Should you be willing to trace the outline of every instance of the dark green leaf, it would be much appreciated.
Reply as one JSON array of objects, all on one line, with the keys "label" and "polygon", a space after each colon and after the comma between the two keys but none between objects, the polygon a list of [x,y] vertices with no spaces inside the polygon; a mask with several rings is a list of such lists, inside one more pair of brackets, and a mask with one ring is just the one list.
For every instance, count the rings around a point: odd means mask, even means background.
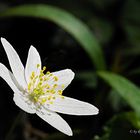
[{"label": "dark green leaf", "polygon": [[83,72],[78,72],[76,75],[76,79],[80,81],[84,82],[84,86],[88,88],[95,88],[97,85],[97,76],[95,72],[91,71],[81,71]]},{"label": "dark green leaf", "polygon": [[140,1],[138,0],[127,0],[125,3],[122,13],[122,22],[125,30],[127,34],[129,40],[132,44],[132,48],[133,47],[135,46],[140,47],[140,33],[139,35],[140,29],[140,14],[139,16],[140,10]]},{"label": "dark green leaf", "polygon": [[103,71],[105,72],[100,72],[98,73],[100,77],[106,81],[112,88],[114,88],[121,97],[126,100],[127,103],[140,115],[140,89],[135,85],[131,82],[125,78],[121,76],[110,72],[107,72]]},{"label": "dark green leaf", "polygon": [[[140,130],[139,132],[140,126],[140,120],[138,116],[133,112],[125,112],[127,113],[123,113],[115,116],[108,122],[104,128],[104,135],[100,137],[98,135],[98,138],[95,137],[93,140],[120,140],[124,139],[131,140],[139,140],[140,134]],[[135,131],[136,133],[133,132]]]},{"label": "dark green leaf", "polygon": [[45,5],[23,5],[25,6],[20,6],[8,9],[0,14],[0,17],[4,17],[19,16],[19,17],[23,16],[30,17],[41,18],[49,20],[55,23],[63,28],[69,33],[78,41],[88,54],[96,68],[101,70],[104,69],[105,69],[105,65],[103,53],[100,46],[92,33],[84,23],[83,23],[75,17],[67,12],[61,9],[57,8],[53,6]]}]

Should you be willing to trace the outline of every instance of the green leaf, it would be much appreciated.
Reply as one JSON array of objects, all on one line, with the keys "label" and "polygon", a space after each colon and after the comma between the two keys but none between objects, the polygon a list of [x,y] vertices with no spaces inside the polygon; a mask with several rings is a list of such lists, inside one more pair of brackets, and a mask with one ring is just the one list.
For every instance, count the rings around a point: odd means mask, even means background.
[{"label": "green leaf", "polygon": [[113,27],[111,23],[106,20],[103,19],[92,15],[92,19],[91,17],[90,20],[88,22],[89,25],[92,29],[96,35],[98,39],[98,41],[102,44],[107,44],[110,40],[112,38],[113,32]]},{"label": "green leaf", "polygon": [[[132,112],[124,112],[126,113],[122,113],[118,115],[116,115],[109,120],[106,125],[105,127],[104,125],[104,133],[101,137],[97,136],[93,138],[95,139],[92,140],[120,140],[126,138],[124,139],[131,140],[139,140],[140,130],[139,132],[140,126],[140,120],[138,116],[137,117],[136,113]],[[135,131],[136,133],[133,132]]]},{"label": "green leaf", "polygon": [[91,71],[79,71],[81,72],[77,72],[76,76],[76,80],[78,80],[84,82],[84,86],[83,84],[84,87],[93,89],[96,88],[97,84],[97,76],[95,72]]},{"label": "green leaf", "polygon": [[[136,47],[136,50],[138,48],[139,50],[140,44],[139,46],[140,42],[140,33],[139,35],[140,31],[140,27],[135,25],[130,24],[132,25],[130,25],[129,22],[124,25],[125,27],[124,28],[127,34],[129,41],[133,44],[130,46],[135,47]],[[137,53],[139,52],[134,51]],[[136,20],[135,22],[137,22]]]},{"label": "green leaf", "polygon": [[123,110],[121,109],[127,106],[127,103],[122,99],[124,98],[120,98],[122,97],[117,93],[117,91],[112,89],[109,94],[108,99],[109,104],[110,104],[112,109],[116,112],[120,112],[118,111]]},{"label": "green leaf", "polygon": [[140,33],[140,26],[139,28],[140,22],[140,14],[139,16],[140,10],[140,1],[138,0],[127,0],[125,3],[125,4],[122,11],[122,18],[121,20],[123,24],[122,25],[122,26],[126,32],[126,34],[128,38],[132,45],[130,46],[134,47],[138,47],[138,48],[140,47],[139,43],[140,45],[140,36],[139,31]]},{"label": "green leaf", "polygon": [[96,69],[103,70],[105,69],[105,63],[103,53],[101,47],[98,43],[97,40],[87,26],[75,17],[67,12],[63,10],[53,6],[45,5],[37,5],[31,4],[33,5],[26,5],[14,7],[0,13],[0,17],[6,17],[17,16],[22,17],[20,16],[29,17],[41,18],[44,19],[49,20],[55,23],[60,26],[69,33],[78,41],[88,54],[96,68]]},{"label": "green leaf", "polygon": [[127,0],[127,1],[124,6],[122,13],[123,14],[122,17],[126,20],[131,21],[129,20],[137,21],[137,23],[140,23],[139,13],[140,11],[139,5],[140,7],[140,1],[136,0]]},{"label": "green leaf", "polygon": [[140,115],[140,89],[135,85],[131,82],[125,78],[119,75],[109,72],[102,71],[104,72],[98,72],[99,76],[107,82],[111,87],[115,89],[120,96],[125,99],[128,104]]}]

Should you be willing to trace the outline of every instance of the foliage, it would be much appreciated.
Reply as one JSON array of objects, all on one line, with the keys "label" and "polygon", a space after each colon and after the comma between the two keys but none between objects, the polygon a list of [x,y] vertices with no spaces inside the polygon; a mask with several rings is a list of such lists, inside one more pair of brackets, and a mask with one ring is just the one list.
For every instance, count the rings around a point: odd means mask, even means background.
[{"label": "foliage", "polygon": [[[76,74],[76,76],[70,87],[66,90],[65,94],[91,103],[97,106],[101,112],[96,116],[81,117],[63,116],[66,120],[68,119],[74,131],[74,137],[67,137],[51,128],[45,123],[41,122],[36,118],[22,112],[18,115],[18,110],[11,101],[12,95],[6,94],[12,91],[0,80],[1,88],[1,92],[2,96],[0,100],[0,109],[3,113],[1,121],[0,134],[0,139],[4,139],[6,138],[11,140],[22,139],[52,140],[67,139],[73,140],[77,139],[84,140],[109,140],[126,139],[128,140],[139,139],[140,135],[140,91],[139,87],[140,83],[139,79],[140,75],[140,68],[139,64],[140,54],[140,16],[139,18],[140,2],[137,0],[124,0],[126,1],[116,0],[113,1],[109,0],[100,1],[96,0],[70,0],[64,1],[60,0],[36,1],[4,1],[0,2],[0,32],[1,36],[7,38],[10,42],[13,41],[18,51],[22,54],[23,60],[25,60],[28,48],[24,47],[30,43],[34,43],[35,47],[37,46],[43,56],[43,63],[51,70],[56,70],[66,68],[72,68]],[[6,60],[2,49],[0,49],[0,58],[1,62]]]}]

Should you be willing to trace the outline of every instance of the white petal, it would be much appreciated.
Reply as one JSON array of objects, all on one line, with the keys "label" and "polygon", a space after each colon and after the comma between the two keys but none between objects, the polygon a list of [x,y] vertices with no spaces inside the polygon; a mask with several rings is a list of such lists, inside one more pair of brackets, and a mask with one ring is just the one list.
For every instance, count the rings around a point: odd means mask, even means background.
[{"label": "white petal", "polygon": [[7,40],[3,38],[1,38],[1,41],[4,48],[6,52],[9,62],[10,65],[13,73],[16,79],[20,85],[24,88],[26,87],[26,85],[24,73],[24,68],[22,63],[16,51],[15,50]]},{"label": "white petal", "polygon": [[[38,75],[40,71],[41,67],[41,62],[40,56],[37,50],[36,51],[36,47],[35,49],[32,45],[29,50],[28,55],[27,62],[26,63],[25,74],[27,82],[28,84],[30,79],[31,74],[33,71]],[[37,64],[39,64],[40,66],[37,70]]]},{"label": "white petal", "polygon": [[46,109],[42,108],[41,110],[37,112],[37,115],[52,126],[57,129],[63,133],[67,135],[72,136],[72,131],[70,127],[65,120],[56,113],[51,111],[49,111]]},{"label": "white petal", "polygon": [[14,95],[13,99],[15,103],[19,108],[28,113],[31,113],[32,114],[36,112],[35,107],[31,102],[27,101],[27,99],[21,95],[22,93],[17,92],[19,93],[14,93]]},{"label": "white petal", "polygon": [[14,92],[19,92],[18,88],[15,84],[12,77],[12,73],[2,64],[0,62],[0,75],[8,84]]},{"label": "white petal", "polygon": [[23,87],[20,86],[13,74],[9,71],[9,73],[13,82],[18,89],[19,91],[23,91]]},{"label": "white petal", "polygon": [[[57,82],[59,90],[60,89],[62,89],[60,88],[64,89],[70,84],[73,79],[75,74],[74,73],[73,71],[69,69],[64,69],[66,70],[62,70],[55,72],[51,73],[55,76],[58,77],[58,81]],[[62,85],[64,85],[64,88],[62,88]]]},{"label": "white petal", "polygon": [[54,104],[47,104],[44,106],[50,110],[61,113],[72,115],[94,115],[98,114],[99,110],[94,106],[86,102],[80,101],[72,98],[66,97],[64,97],[64,99],[60,97],[56,97],[56,98],[53,103]]}]

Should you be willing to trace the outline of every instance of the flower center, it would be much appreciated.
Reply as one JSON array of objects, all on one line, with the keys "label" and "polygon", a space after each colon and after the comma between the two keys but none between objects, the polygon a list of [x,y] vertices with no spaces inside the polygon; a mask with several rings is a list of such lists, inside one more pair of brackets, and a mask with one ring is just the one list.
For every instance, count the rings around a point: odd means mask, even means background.
[{"label": "flower center", "polygon": [[39,70],[40,66],[41,65],[37,64],[37,71],[39,72],[35,72],[33,71],[30,76],[30,82],[28,84],[28,90],[27,88],[29,95],[29,99],[36,104],[36,103],[43,104],[47,102],[47,103],[52,104],[53,104],[54,99],[55,101],[56,96],[58,96],[62,98],[64,98],[64,96],[62,96],[62,92],[63,92],[64,85],[59,85],[58,87],[58,80],[59,80],[57,76],[56,76],[52,73],[48,71],[45,74],[46,68],[47,67],[43,67],[43,69]]}]

